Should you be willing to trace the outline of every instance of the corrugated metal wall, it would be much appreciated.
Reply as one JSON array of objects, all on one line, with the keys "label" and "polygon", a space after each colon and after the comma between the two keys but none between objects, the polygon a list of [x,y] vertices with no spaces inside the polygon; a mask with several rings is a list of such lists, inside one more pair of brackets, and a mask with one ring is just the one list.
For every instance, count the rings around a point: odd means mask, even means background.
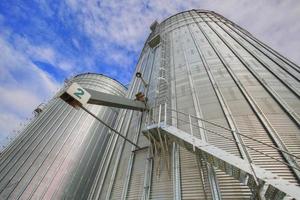
[{"label": "corrugated metal wall", "polygon": [[[100,163],[108,140],[111,136],[106,127],[101,124],[82,110],[76,110],[58,98],[53,98],[47,105],[41,113],[36,118],[12,144],[2,154],[0,160],[0,199],[83,199],[87,198],[92,183]],[[122,85],[115,81],[102,75],[94,74],[82,74],[71,79],[70,81],[79,83],[81,86],[116,95],[125,95],[125,89]],[[113,126],[119,110],[105,107],[88,105],[88,109],[90,110],[107,123]]]}]

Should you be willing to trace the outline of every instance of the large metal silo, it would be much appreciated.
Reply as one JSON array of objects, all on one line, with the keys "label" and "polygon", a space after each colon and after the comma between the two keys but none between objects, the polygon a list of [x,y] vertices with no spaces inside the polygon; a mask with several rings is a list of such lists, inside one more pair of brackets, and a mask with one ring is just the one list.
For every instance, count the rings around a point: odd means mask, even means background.
[{"label": "large metal silo", "polygon": [[[140,79],[133,77],[127,96],[133,99],[135,94],[141,91],[147,94],[149,107],[162,106],[161,112],[168,112],[167,123],[187,132],[191,132],[190,120],[198,126],[192,130],[194,136],[203,140],[238,157],[245,159],[262,168],[267,170],[292,183],[299,184],[299,161],[292,155],[300,156],[300,144],[299,117],[300,113],[299,88],[300,68],[296,65],[257,39],[245,30],[227,19],[211,11],[199,10],[192,10],[176,14],[159,23],[155,22],[151,26],[152,31],[145,44],[135,71],[141,72],[148,85],[147,89]],[[166,141],[166,149],[158,155],[153,155],[153,147],[141,132],[146,122],[145,113],[123,110],[118,116],[115,128],[130,140],[135,142],[142,148],[138,150],[117,135],[110,137],[107,148],[104,154],[105,160],[99,168],[89,196],[92,199],[245,199],[256,198],[247,185],[240,182],[224,172],[205,162],[202,158],[171,142]]]},{"label": "large metal silo", "polygon": [[[99,166],[103,161],[103,155],[112,133],[104,126],[87,113],[82,110],[77,110],[67,104],[57,97],[54,97],[42,110],[38,110],[38,115],[12,143],[2,152],[0,160],[0,199],[86,199]],[[69,82],[75,82],[86,88],[115,95],[125,96],[126,88],[118,82],[112,79],[100,74],[87,73],[78,75],[72,78]],[[88,105],[87,108],[101,119],[111,126],[115,125],[115,120],[118,114],[119,110],[114,108],[92,105]]]}]

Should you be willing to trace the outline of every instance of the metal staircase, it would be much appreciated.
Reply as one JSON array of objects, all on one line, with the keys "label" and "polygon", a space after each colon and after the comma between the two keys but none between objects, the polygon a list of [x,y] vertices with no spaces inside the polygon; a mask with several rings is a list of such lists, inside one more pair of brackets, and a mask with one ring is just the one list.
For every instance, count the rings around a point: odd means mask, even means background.
[{"label": "metal staircase", "polygon": [[[271,172],[261,168],[254,164],[250,163],[246,160],[225,151],[194,136],[193,133],[193,125],[190,119],[188,122],[190,127],[190,134],[167,123],[167,113],[168,115],[167,105],[159,106],[159,107],[150,111],[148,121],[146,127],[143,131],[144,135],[151,141],[151,143],[157,146],[161,146],[163,152],[167,148],[166,141],[173,141],[188,150],[200,156],[203,160],[207,162],[248,186],[258,199],[263,199],[270,200],[293,199],[300,199],[300,187],[283,179]],[[292,155],[288,152],[281,152],[285,153]],[[187,118],[191,119],[190,114]],[[276,146],[273,147],[278,150]],[[220,125],[214,124],[218,126]]]}]

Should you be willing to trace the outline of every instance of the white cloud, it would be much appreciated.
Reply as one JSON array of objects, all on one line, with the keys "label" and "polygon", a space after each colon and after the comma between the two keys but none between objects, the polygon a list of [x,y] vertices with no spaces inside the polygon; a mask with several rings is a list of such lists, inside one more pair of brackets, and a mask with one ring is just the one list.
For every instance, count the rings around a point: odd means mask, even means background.
[{"label": "white cloud", "polygon": [[300,64],[300,37],[298,37],[300,26],[298,22],[300,10],[300,1],[293,0],[277,1],[262,0],[260,1],[233,0],[217,0],[213,1],[209,0],[192,0],[186,1],[174,0],[153,0],[149,1],[131,0],[124,1],[116,0],[107,0],[101,1],[93,0],[89,1],[79,0],[67,0],[67,3],[72,11],[76,13],[78,17],[78,25],[84,29],[89,37],[93,39],[96,48],[109,52],[115,50],[102,43],[118,44],[124,50],[139,52],[149,31],[149,26],[156,18],[160,21],[169,16],[183,10],[192,9],[206,9],[215,11],[237,23],[248,30],[264,42],[268,44],[288,57]]},{"label": "white cloud", "polygon": [[67,73],[69,73],[73,71],[76,66],[75,64],[63,55],[57,52],[52,45],[53,44],[49,44],[35,45],[29,42],[28,39],[23,37],[19,35],[14,35],[12,43],[14,44],[14,48],[25,55],[32,60],[37,61],[41,61],[52,65],[52,67],[57,68]]},{"label": "white cloud", "polygon": [[47,62],[53,65],[55,65],[56,61],[57,57],[56,59],[55,51],[50,47],[32,46],[28,46],[31,48],[29,48],[27,53],[36,59],[39,59]]},{"label": "white cloud", "polygon": [[20,128],[18,124],[30,116],[35,107],[50,97],[53,96],[59,86],[60,85],[47,74],[34,65],[24,52],[19,52],[10,44],[6,40],[4,35],[0,35],[0,91],[1,95],[0,102],[0,139],[2,145],[7,142],[7,137],[11,136],[12,130]]},{"label": "white cloud", "polygon": [[300,13],[300,1],[293,0],[277,1],[272,1],[264,0],[258,1],[234,0],[230,0],[225,2],[220,3],[220,1],[213,1],[206,2],[202,5],[208,9],[213,10],[226,17],[243,27],[263,42],[267,44],[277,51],[300,64],[300,42],[299,31],[300,33],[300,25],[299,21]]},{"label": "white cloud", "polygon": [[20,130],[22,127],[20,123],[21,121],[24,122],[24,119],[17,116],[13,114],[9,113],[4,113],[6,114],[0,114],[0,125],[2,134],[1,132],[0,135],[0,151],[4,146],[8,145],[7,144],[10,140],[10,138],[13,138],[18,134],[17,129]]},{"label": "white cloud", "polygon": [[74,63],[72,61],[62,60],[62,61],[58,63],[58,66],[65,71],[71,71],[74,67]]},{"label": "white cloud", "polygon": [[17,113],[28,113],[32,112],[32,109],[41,103],[41,97],[37,94],[36,94],[32,91],[14,87],[10,88],[6,87],[1,87],[0,85],[1,103],[1,107],[5,108],[5,110],[9,110],[10,112]]},{"label": "white cloud", "polygon": [[49,46],[36,46],[31,44],[28,40],[28,39],[22,36],[16,34],[12,35],[14,36],[12,41],[14,48],[15,48],[19,51],[21,51],[28,55],[30,57],[35,58],[33,59],[38,59],[42,61],[47,62],[51,64],[54,64],[56,59],[56,54],[54,50]]}]

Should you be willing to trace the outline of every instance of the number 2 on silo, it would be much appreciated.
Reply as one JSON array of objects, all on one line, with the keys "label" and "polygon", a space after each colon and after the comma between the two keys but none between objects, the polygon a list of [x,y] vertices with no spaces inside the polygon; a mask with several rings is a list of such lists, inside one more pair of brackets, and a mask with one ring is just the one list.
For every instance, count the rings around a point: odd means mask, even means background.
[{"label": "number 2 on silo", "polygon": [[74,93],[74,95],[78,97],[80,99],[82,98],[80,97],[84,95],[84,91],[80,88],[77,88],[77,92]]}]

